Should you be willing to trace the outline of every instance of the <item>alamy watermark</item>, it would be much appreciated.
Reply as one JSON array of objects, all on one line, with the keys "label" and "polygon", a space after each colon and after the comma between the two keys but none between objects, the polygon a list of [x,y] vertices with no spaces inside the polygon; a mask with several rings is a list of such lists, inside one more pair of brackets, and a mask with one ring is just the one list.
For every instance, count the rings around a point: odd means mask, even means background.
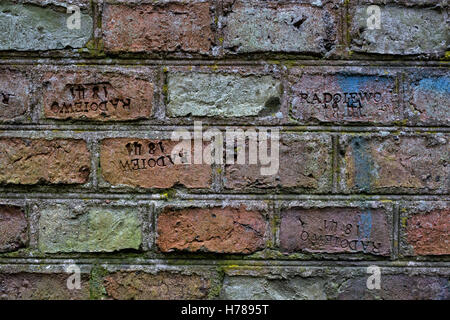
[{"label": "alamy watermark", "polygon": [[370,5],[372,6],[368,6],[366,12],[368,17],[366,21],[367,23],[367,27],[370,31],[371,30],[381,29],[381,10],[379,6],[375,5]]},{"label": "alamy watermark", "polygon": [[66,267],[65,272],[70,274],[70,275],[67,279],[66,284],[68,289],[71,290],[80,290],[81,288],[81,271],[80,269],[77,265],[73,264]]},{"label": "alamy watermark", "polygon": [[367,267],[367,273],[370,274],[366,282],[367,289],[372,290],[380,290],[381,288],[381,271],[380,267],[374,265]]},{"label": "alamy watermark", "polygon": [[75,5],[71,5],[67,7],[67,14],[71,14],[67,19],[66,24],[68,29],[71,30],[80,30],[81,28],[81,11],[79,7]]}]

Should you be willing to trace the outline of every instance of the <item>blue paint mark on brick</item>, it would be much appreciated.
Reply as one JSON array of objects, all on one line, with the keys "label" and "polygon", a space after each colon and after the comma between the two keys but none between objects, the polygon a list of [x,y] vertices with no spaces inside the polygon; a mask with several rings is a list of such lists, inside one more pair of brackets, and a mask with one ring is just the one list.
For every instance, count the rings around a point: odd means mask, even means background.
[{"label": "blue paint mark on brick", "polygon": [[365,213],[361,213],[359,217],[358,225],[359,229],[359,236],[365,239],[369,239],[371,235],[372,225],[372,215],[371,210],[367,210]]},{"label": "blue paint mark on brick", "polygon": [[385,77],[368,76],[358,75],[353,75],[349,76],[345,75],[338,75],[337,78],[340,87],[343,92],[352,93],[356,93],[361,91],[361,88],[363,88],[370,82],[374,82],[375,80],[382,81],[384,81],[382,82],[389,80]]},{"label": "blue paint mark on brick", "polygon": [[362,137],[355,137],[351,142],[353,153],[355,168],[355,187],[360,190],[365,191],[369,190],[371,185],[371,174],[373,166],[372,160],[366,146],[366,140]]},{"label": "blue paint mark on brick", "polygon": [[450,78],[446,76],[442,76],[442,77],[425,78],[419,81],[418,87],[423,90],[426,90],[433,91],[446,94],[450,94]]}]

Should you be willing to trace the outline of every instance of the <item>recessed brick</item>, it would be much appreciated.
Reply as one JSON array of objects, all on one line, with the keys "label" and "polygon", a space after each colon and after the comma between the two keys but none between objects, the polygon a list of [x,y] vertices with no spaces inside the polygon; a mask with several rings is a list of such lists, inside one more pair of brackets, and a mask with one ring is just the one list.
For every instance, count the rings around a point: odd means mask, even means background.
[{"label": "recessed brick", "polygon": [[182,52],[208,54],[212,46],[213,34],[211,28],[212,19],[210,15],[210,2],[198,1],[190,1],[189,3],[175,2],[156,2],[152,4],[143,4],[135,6],[121,5],[105,5],[102,18],[104,35],[103,40],[105,50],[109,52]]},{"label": "recessed brick", "polygon": [[188,164],[184,161],[186,152],[193,152],[190,150],[184,150],[180,157],[180,153],[172,155],[172,150],[179,142],[167,140],[156,140],[125,138],[113,138],[101,140],[100,163],[102,175],[105,181],[113,185],[120,185],[147,188],[170,188],[177,184],[183,185],[188,188],[207,188],[211,185],[212,179],[212,173],[211,166],[207,164]]},{"label": "recessed brick", "polygon": [[17,250],[27,245],[28,237],[28,224],[27,220],[23,211],[20,207],[4,205],[0,205],[0,252],[9,252]]},{"label": "recessed brick", "polygon": [[162,252],[182,251],[195,252],[204,252],[225,253],[248,254],[264,248],[266,235],[267,224],[265,219],[260,212],[247,210],[244,206],[237,208],[227,207],[174,209],[169,207],[164,210],[158,217],[157,223],[158,227],[157,244],[159,248]]},{"label": "recessed brick", "polygon": [[90,174],[90,154],[85,141],[73,139],[55,139],[51,140],[41,139],[0,138],[0,184],[20,184],[24,185],[43,184],[81,184],[87,182]]},{"label": "recessed brick", "polygon": [[344,191],[349,192],[413,193],[417,192],[448,193],[450,179],[448,167],[448,137],[444,135],[425,135],[421,136],[409,135],[373,135],[361,136],[356,135],[340,137],[340,154],[342,158],[340,185]]},{"label": "recessed brick", "polygon": [[124,120],[149,119],[152,110],[154,86],[145,73],[152,74],[150,69],[141,69],[139,73],[135,73],[133,69],[116,68],[112,69],[98,69],[90,68],[86,70],[64,70],[45,73],[44,80],[46,84],[43,101],[45,117],[53,119],[72,119],[108,121],[113,120]]},{"label": "recessed brick", "polygon": [[312,209],[296,208],[287,209],[281,213],[280,239],[280,246],[283,251],[290,252],[333,253],[361,253],[386,256],[390,255],[391,230],[388,218],[385,211],[381,209],[335,207],[331,208]]},{"label": "recessed brick", "polygon": [[291,70],[289,77],[291,94],[290,103],[291,117],[302,123],[336,123],[340,124],[353,123],[377,123],[388,124],[404,119],[400,107],[399,95],[400,89],[399,81],[393,71],[381,69],[377,70],[356,68],[316,68],[296,68]]}]

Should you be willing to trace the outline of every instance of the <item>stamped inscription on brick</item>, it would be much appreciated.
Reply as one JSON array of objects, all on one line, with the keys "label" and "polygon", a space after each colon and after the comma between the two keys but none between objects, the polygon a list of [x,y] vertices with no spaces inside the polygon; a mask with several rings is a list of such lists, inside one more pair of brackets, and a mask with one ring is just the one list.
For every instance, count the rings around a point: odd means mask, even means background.
[{"label": "stamped inscription on brick", "polygon": [[315,209],[293,208],[282,213],[280,236],[280,244],[283,250],[289,252],[302,251],[316,253],[363,253],[377,255],[389,255],[390,251],[390,239],[389,225],[384,211],[376,209],[335,208]]}]

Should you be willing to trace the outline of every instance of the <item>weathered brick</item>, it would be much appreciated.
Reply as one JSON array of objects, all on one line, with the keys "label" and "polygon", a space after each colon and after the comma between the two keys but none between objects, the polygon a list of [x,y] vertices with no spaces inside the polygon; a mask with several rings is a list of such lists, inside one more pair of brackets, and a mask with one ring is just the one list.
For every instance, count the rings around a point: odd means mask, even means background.
[{"label": "weathered brick", "polygon": [[446,300],[450,299],[450,294],[448,288],[449,282],[448,277],[442,276],[426,275],[411,275],[405,274],[385,275],[382,270],[381,275],[381,290],[371,290],[367,289],[367,276],[350,278],[340,289],[341,291],[338,296],[339,300],[402,300]]},{"label": "weathered brick", "polygon": [[81,274],[80,289],[69,290],[67,286],[67,280],[73,274],[65,273],[28,273],[23,272],[19,273],[0,273],[0,300],[85,300],[89,299],[89,282],[88,275],[85,274]]},{"label": "weathered brick", "polygon": [[146,78],[152,73],[151,69],[141,69],[136,73],[134,69],[126,68],[112,68],[105,69],[93,68],[85,69],[77,68],[45,73],[44,78],[46,84],[43,101],[45,117],[55,119],[88,119],[101,121],[147,119],[151,115],[153,100],[153,83]]},{"label": "weathered brick", "polygon": [[410,123],[414,125],[441,125],[448,126],[450,123],[450,74],[448,70],[435,70],[424,68],[419,69],[415,68],[414,70],[410,69],[404,70],[408,75],[405,88],[406,98],[406,115]]},{"label": "weathered brick", "polygon": [[169,73],[168,78],[168,101],[167,112],[169,116],[173,117],[196,116],[229,118],[230,117],[242,117],[257,116],[268,110],[280,109],[281,101],[282,88],[280,80],[268,75],[262,76],[244,76],[232,74],[202,73],[192,73]]},{"label": "weathered brick", "polygon": [[339,68],[315,68],[295,68],[290,71],[289,79],[291,92],[290,105],[290,116],[302,123],[337,123],[341,124],[352,123],[374,123],[389,124],[403,119],[399,99],[399,82],[394,71],[385,69]]},{"label": "weathered brick", "polygon": [[203,1],[192,1],[188,3],[176,2],[164,2],[149,4],[143,4],[135,6],[121,5],[105,5],[102,18],[104,35],[103,39],[105,50],[111,52],[174,52],[178,51],[192,53],[209,54],[212,45],[213,35],[211,28],[212,18],[210,14],[210,3]]},{"label": "weathered brick", "polygon": [[[187,152],[191,152],[191,150],[185,150],[184,154],[171,155],[172,150],[179,143],[169,140],[155,140],[124,138],[113,138],[102,140],[100,154],[100,165],[103,178],[109,183],[113,185],[120,185],[133,186],[147,188],[170,188],[177,184],[183,185],[188,188],[206,188],[210,186],[212,181],[212,173],[211,166],[206,164],[187,164],[184,159]],[[178,165],[178,160],[184,163]]]},{"label": "weathered brick", "polygon": [[307,209],[298,207],[282,210],[281,215],[280,238],[280,246],[283,251],[290,252],[335,253],[363,253],[367,254],[388,256],[390,253],[391,236],[392,232],[390,226],[389,219],[384,209],[358,208],[348,208],[342,207]]},{"label": "weathered brick", "polygon": [[28,224],[27,220],[23,211],[20,207],[4,205],[0,205],[0,252],[9,252],[17,250],[27,245],[28,237]]},{"label": "weathered brick", "polygon": [[115,207],[101,207],[71,206],[59,204],[44,208],[40,211],[39,226],[39,250],[46,253],[69,252],[111,252],[126,249],[139,249],[142,241],[141,222],[141,218],[139,214],[139,209],[135,208]]},{"label": "weathered brick", "polygon": [[345,136],[340,139],[341,170],[341,188],[346,192],[412,193],[417,192],[444,193],[448,192],[450,180],[448,165],[448,136],[440,134],[436,135],[377,135]]},{"label": "weathered brick", "polygon": [[415,55],[424,54],[443,55],[448,46],[448,25],[446,19],[445,10],[437,8],[422,8],[394,6],[390,5],[380,6],[381,12],[381,29],[369,29],[367,21],[369,17],[367,13],[367,6],[354,6],[350,11],[351,22],[350,29],[351,42],[350,47],[351,51],[366,53],[398,55]]},{"label": "weathered brick", "polygon": [[157,245],[162,252],[180,251],[249,254],[264,248],[266,235],[267,223],[261,212],[248,210],[243,206],[237,208],[227,207],[174,209],[170,207],[166,208],[158,217],[157,226],[158,231],[157,240]]},{"label": "weathered brick", "polygon": [[[261,167],[270,167],[267,165],[243,164],[230,164],[225,166],[225,179],[224,183],[226,188],[236,190],[277,188],[286,188],[314,192],[324,192],[329,191],[331,187],[332,145],[330,136],[319,134],[307,134],[303,135],[285,135],[281,137],[279,144],[279,169],[274,175],[261,175]],[[272,152],[270,147],[268,154]],[[270,166],[275,167],[273,162]]]},{"label": "weathered brick", "polygon": [[237,1],[228,6],[223,19],[224,35],[223,45],[227,53],[246,53],[267,51],[274,52],[300,53],[322,55],[334,49],[337,44],[338,25],[336,13],[332,9],[312,6],[307,3],[286,3],[259,1]]},{"label": "weathered brick", "polygon": [[90,174],[90,154],[85,141],[73,139],[55,139],[51,140],[39,139],[7,138],[0,138],[0,184],[21,184],[25,185],[40,184],[81,184],[87,182]]},{"label": "weathered brick", "polygon": [[14,120],[26,116],[29,112],[32,91],[30,82],[25,74],[17,70],[6,67],[0,69],[0,121],[5,121]]},{"label": "weathered brick", "polygon": [[233,268],[226,268],[223,284],[219,297],[220,299],[261,300],[269,299],[276,300],[373,300],[446,300],[450,298],[448,274],[447,268],[380,268],[380,289],[369,289],[367,285],[368,279],[373,273],[369,272],[367,268],[349,267],[340,266],[336,267],[325,266],[291,267],[287,268],[279,267],[261,267],[253,268],[246,266],[233,266]]},{"label": "weathered brick", "polygon": [[43,7],[32,4],[18,4],[11,1],[3,1],[0,5],[0,50],[33,51],[38,51],[71,48],[81,48],[88,42],[92,34],[93,24],[93,20],[91,16],[85,13],[81,13],[81,29],[69,29],[67,26],[67,20],[69,16],[66,12],[66,8],[61,7],[61,10],[55,10],[51,6]]},{"label": "weathered brick", "polygon": [[114,299],[123,300],[191,300],[205,299],[211,288],[211,280],[196,274],[185,274],[170,272],[161,272],[154,274],[139,271],[134,272],[116,272],[111,274],[104,278],[103,284],[105,288],[107,296]]},{"label": "weathered brick", "polygon": [[302,277],[294,277],[287,279],[268,279],[263,277],[241,276],[228,277],[225,277],[224,282],[220,296],[220,299],[229,300],[327,300],[327,283],[328,279],[321,277],[312,277],[308,278]]},{"label": "weathered brick", "polygon": [[450,211],[448,202],[438,203],[422,202],[424,203],[413,203],[406,207],[401,208],[400,242],[401,254],[404,256],[435,256],[450,255]]}]

